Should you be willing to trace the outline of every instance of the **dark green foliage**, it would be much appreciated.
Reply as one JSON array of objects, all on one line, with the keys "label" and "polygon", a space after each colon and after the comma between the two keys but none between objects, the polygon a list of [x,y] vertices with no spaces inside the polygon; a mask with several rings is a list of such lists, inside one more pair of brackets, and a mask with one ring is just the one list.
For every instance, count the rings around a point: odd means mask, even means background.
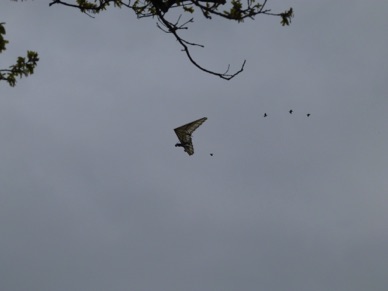
[{"label": "dark green foliage", "polygon": [[6,49],[6,45],[8,42],[8,41],[4,39],[3,35],[7,34],[6,33],[4,26],[5,23],[0,23],[0,53]]},{"label": "dark green foliage", "polygon": [[291,18],[294,16],[293,11],[293,10],[291,7],[288,11],[284,11],[286,12],[280,14],[280,15],[282,19],[281,23],[283,27],[284,26],[289,26],[291,22]]},{"label": "dark green foliage", "polygon": [[[18,57],[15,65],[11,65],[8,69],[0,69],[0,81],[6,81],[10,86],[14,87],[16,84],[17,78],[22,78],[23,76],[27,76],[33,74],[38,61],[39,61],[38,54],[33,51],[27,51],[26,57]],[[6,44],[9,42],[3,38],[6,33],[4,23],[0,23],[0,53],[6,50]]]}]

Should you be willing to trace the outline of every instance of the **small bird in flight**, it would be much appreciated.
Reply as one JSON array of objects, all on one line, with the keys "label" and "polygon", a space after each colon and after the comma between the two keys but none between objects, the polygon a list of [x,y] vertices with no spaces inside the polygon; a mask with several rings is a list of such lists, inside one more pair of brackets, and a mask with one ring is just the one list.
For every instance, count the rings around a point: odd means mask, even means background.
[{"label": "small bird in flight", "polygon": [[312,114],[308,113],[307,116],[308,117]]},{"label": "small bird in flight", "polygon": [[264,113],[264,117],[267,117],[267,115],[268,114]]},{"label": "small bird in flight", "polygon": [[210,153],[210,156],[213,156],[213,153]]},{"label": "small bird in flight", "polygon": [[292,114],[293,112],[293,110],[289,110],[289,113]]}]

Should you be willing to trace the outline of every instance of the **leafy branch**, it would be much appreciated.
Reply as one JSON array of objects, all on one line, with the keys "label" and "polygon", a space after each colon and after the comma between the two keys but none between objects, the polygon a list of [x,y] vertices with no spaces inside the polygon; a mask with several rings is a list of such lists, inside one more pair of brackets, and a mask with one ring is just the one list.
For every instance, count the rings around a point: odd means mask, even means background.
[{"label": "leafy branch", "polygon": [[[27,51],[27,57],[18,57],[15,65],[11,65],[8,69],[0,69],[0,81],[6,81],[12,87],[16,86],[16,81],[17,77],[22,78],[23,76],[27,76],[33,74],[38,61],[39,61],[38,54],[33,51]],[[6,33],[4,26],[5,23],[0,23],[0,53],[6,50],[6,45],[10,42],[3,38]]]},{"label": "leafy branch", "polygon": [[222,73],[207,69],[194,60],[189,49],[193,46],[205,47],[203,45],[187,41],[180,35],[179,31],[188,29],[187,24],[194,22],[192,18],[185,22],[181,23],[181,14],[175,23],[167,19],[167,13],[172,9],[181,9],[182,13],[188,13],[192,14],[197,9],[201,12],[206,19],[210,19],[214,16],[236,21],[239,23],[248,18],[253,19],[259,14],[280,17],[282,26],[289,26],[294,15],[292,7],[281,13],[272,13],[270,9],[266,9],[267,1],[265,0],[261,3],[256,3],[256,0],[232,0],[228,4],[226,0],[136,0],[132,1],[112,0],[72,0],[72,2],[59,0],[54,0],[48,5],[51,6],[57,4],[66,6],[78,9],[91,17],[107,9],[111,4],[117,8],[125,7],[134,11],[138,18],[143,18],[148,17],[157,18],[157,26],[166,33],[172,34],[181,46],[191,63],[199,69],[205,72],[219,77],[226,80],[230,80],[243,71],[246,62],[245,59],[239,70],[233,73],[229,73],[229,64],[226,71]]}]

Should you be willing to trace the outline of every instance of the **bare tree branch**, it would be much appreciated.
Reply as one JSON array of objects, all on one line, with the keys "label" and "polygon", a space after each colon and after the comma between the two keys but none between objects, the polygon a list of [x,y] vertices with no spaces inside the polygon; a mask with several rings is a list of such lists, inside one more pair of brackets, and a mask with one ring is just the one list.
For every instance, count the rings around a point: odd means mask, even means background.
[{"label": "bare tree branch", "polygon": [[[191,62],[191,63],[199,69],[205,72],[219,77],[226,80],[230,80],[231,79],[243,71],[246,61],[245,59],[241,67],[236,73],[232,74],[228,74],[229,69],[231,65],[228,65],[228,68],[225,73],[218,73],[207,69],[197,63],[191,55],[188,45],[192,46],[196,46],[205,47],[202,45],[198,44],[189,42],[183,39],[178,35],[177,31],[186,27],[178,26],[176,25],[179,23],[173,24],[166,20],[162,14],[161,13],[158,17],[158,21],[164,25],[168,30],[169,31],[163,30],[163,31],[167,33],[172,33],[183,48],[182,50],[184,51]],[[157,26],[161,28],[159,25]]]}]

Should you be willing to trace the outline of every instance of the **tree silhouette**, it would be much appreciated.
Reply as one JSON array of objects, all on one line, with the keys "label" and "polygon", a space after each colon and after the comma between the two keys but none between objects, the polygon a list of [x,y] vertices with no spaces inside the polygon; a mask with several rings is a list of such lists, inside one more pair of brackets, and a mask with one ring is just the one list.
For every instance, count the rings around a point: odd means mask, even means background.
[{"label": "tree silhouette", "polygon": [[[188,29],[188,25],[194,23],[194,18],[190,16],[187,20],[182,20],[183,13],[193,14],[195,10],[200,11],[204,18],[209,19],[213,17],[218,17],[239,22],[243,22],[246,18],[253,19],[260,14],[265,15],[281,17],[281,23],[284,27],[290,25],[293,12],[292,8],[280,13],[272,13],[271,10],[266,8],[268,0],[262,0],[262,3],[258,3],[254,0],[216,0],[128,0],[124,1],[118,0],[53,0],[48,6],[61,5],[78,9],[83,13],[91,17],[107,9],[111,4],[115,7],[120,8],[127,8],[132,10],[136,14],[137,18],[144,18],[149,17],[157,19],[157,27],[166,33],[173,35],[180,45],[191,63],[199,69],[205,72],[219,77],[226,80],[230,80],[243,71],[246,61],[243,62],[239,70],[232,73],[229,72],[230,66],[222,73],[210,70],[199,64],[193,57],[189,48],[196,46],[205,47],[201,44],[195,43],[182,38],[180,31]],[[167,17],[172,10],[179,10],[181,14],[175,20],[171,20]]]}]

